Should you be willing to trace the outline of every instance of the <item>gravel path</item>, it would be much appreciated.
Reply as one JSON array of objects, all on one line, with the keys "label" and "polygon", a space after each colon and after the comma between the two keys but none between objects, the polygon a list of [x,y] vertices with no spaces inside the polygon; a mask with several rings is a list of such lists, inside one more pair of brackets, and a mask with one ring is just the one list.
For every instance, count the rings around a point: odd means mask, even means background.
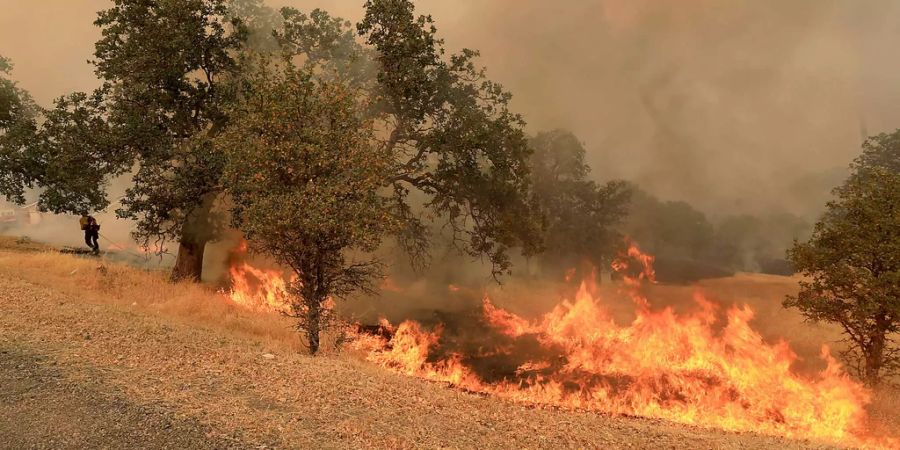
[{"label": "gravel path", "polygon": [[348,356],[312,358],[211,327],[200,327],[149,307],[135,306],[127,295],[88,291],[76,296],[59,284],[63,276],[85,276],[89,263],[76,273],[71,266],[40,265],[39,271],[21,263],[26,254],[6,255],[0,252],[0,380],[0,447],[7,448],[433,448],[641,448],[696,449],[821,448],[810,443],[688,427],[655,420],[615,417],[583,412],[535,408],[465,393],[391,373]]}]

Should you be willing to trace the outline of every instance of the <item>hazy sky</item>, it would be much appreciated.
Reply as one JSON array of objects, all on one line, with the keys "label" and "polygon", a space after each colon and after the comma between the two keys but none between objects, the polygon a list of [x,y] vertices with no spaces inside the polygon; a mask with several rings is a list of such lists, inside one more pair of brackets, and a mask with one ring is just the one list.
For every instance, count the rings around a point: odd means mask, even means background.
[{"label": "hazy sky", "polygon": [[[639,182],[661,197],[691,201],[711,213],[776,208],[805,212],[818,206],[794,179],[804,180],[835,167],[845,166],[858,152],[862,129],[872,133],[900,127],[900,69],[894,44],[900,41],[900,3],[888,0],[850,1],[822,0],[567,0],[431,0],[417,2],[419,12],[432,14],[450,51],[465,47],[480,49],[490,75],[514,93],[514,107],[528,120],[530,132],[559,127],[570,128],[584,141],[597,178],[625,177]],[[0,0],[0,54],[13,58],[16,65],[14,77],[43,104],[72,90],[89,90],[97,84],[88,61],[99,32],[92,24],[96,11],[110,4],[103,0]],[[321,7],[353,21],[361,16],[363,0],[270,0],[271,6]]]}]

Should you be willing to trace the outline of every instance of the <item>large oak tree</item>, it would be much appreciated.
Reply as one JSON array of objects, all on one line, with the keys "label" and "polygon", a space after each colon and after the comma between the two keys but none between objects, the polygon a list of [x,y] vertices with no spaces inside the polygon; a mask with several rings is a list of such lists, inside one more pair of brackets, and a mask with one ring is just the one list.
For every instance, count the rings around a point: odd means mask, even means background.
[{"label": "large oak tree", "polygon": [[241,49],[245,34],[239,20],[230,18],[225,0],[116,0],[113,7],[100,13],[95,25],[102,29],[102,38],[96,43],[96,72],[106,84],[110,124],[120,135],[121,150],[133,156],[137,168],[132,185],[121,202],[120,217],[137,220],[136,236],[144,241],[178,240],[179,247],[172,279],[200,279],[205,244],[214,238],[220,223],[212,212],[222,188],[220,183],[223,161],[208,140],[225,126],[228,117],[222,111],[227,91],[219,88],[221,81],[238,68],[233,55]]}]

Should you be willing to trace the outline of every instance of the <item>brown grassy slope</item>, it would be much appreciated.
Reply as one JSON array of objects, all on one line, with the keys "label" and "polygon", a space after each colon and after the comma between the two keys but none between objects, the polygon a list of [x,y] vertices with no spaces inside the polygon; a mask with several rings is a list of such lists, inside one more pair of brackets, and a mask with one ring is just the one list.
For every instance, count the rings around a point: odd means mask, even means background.
[{"label": "brown grassy slope", "polygon": [[[812,444],[691,428],[650,420],[606,417],[598,414],[532,408],[453,391],[446,387],[396,375],[346,356],[311,357],[300,355],[296,337],[283,318],[243,311],[222,300],[221,295],[196,285],[170,285],[163,276],[122,266],[102,265],[102,261],[53,254],[0,251],[0,344],[50,356],[74,378],[99,375],[137,403],[161,404],[188,418],[196,419],[227,436],[240,435],[249,442],[301,448],[468,448],[635,447],[672,448],[806,448]],[[265,353],[275,354],[274,360],[261,357]]]}]

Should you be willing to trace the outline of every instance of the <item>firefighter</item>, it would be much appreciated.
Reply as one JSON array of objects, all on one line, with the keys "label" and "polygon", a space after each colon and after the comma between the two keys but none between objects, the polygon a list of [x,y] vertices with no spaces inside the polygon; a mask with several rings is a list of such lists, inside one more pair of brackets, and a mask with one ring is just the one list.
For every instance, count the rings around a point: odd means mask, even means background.
[{"label": "firefighter", "polygon": [[99,255],[99,242],[98,244],[100,226],[94,217],[90,216],[87,212],[82,212],[82,216],[80,220],[80,225],[85,234],[85,244],[92,249],[93,254]]}]

